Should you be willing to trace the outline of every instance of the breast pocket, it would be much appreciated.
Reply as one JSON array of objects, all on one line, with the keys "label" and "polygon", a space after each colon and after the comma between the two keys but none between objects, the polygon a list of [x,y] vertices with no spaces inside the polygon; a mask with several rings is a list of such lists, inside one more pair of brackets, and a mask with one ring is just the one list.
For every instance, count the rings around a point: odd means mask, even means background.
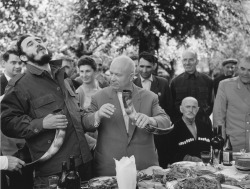
[{"label": "breast pocket", "polygon": [[56,103],[55,97],[51,94],[48,94],[41,97],[34,99],[31,103],[34,108],[34,112],[35,112],[37,118],[41,118],[46,116],[51,113],[55,110],[59,108]]}]

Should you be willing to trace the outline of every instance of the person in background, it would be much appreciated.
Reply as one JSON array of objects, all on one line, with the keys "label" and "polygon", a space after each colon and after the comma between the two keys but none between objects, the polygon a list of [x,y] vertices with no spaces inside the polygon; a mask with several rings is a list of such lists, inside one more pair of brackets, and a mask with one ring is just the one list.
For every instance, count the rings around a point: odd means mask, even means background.
[{"label": "person in background", "polygon": [[5,70],[3,75],[2,75],[0,79],[1,79],[1,96],[5,93],[5,89],[8,83],[8,81],[16,75],[20,73],[21,73],[22,69],[22,64],[23,64],[20,60],[19,55],[18,57],[18,52],[14,49],[9,49],[4,53],[2,57],[3,61],[3,63],[2,65]]},{"label": "person in background", "polygon": [[137,55],[133,55],[129,57],[134,61],[135,65],[135,77],[136,79],[139,75],[137,74],[139,74],[138,65],[139,61],[139,57]]},{"label": "person in background", "polygon": [[[17,158],[22,158],[23,161],[29,161],[31,157],[26,145],[25,144],[25,140],[23,139],[11,138],[4,135],[3,135],[1,131],[1,153],[8,158],[11,167],[13,163],[22,161]],[[23,64],[18,55],[18,54],[17,50],[13,47],[13,48],[8,50],[4,53],[2,57],[3,59],[3,64],[2,64],[5,69],[4,73],[1,77],[1,98],[0,103],[5,93],[5,89],[7,86],[9,81],[22,71],[22,64]],[[21,186],[19,185],[22,184],[24,188],[31,189],[33,188],[33,170],[32,166],[26,168],[22,168],[21,174],[19,171],[10,170],[12,171],[5,171],[5,172],[9,179],[9,188],[12,189],[17,189]]]},{"label": "person in background", "polygon": [[179,75],[173,79],[170,85],[171,90],[173,99],[174,107],[174,113],[173,122],[179,120],[182,116],[179,108],[183,99],[186,97],[191,96],[197,99],[199,107],[199,111],[196,116],[198,118],[208,124],[212,127],[211,121],[209,117],[212,112],[213,108],[213,102],[214,98],[213,91],[213,81],[208,75],[198,72],[196,68],[199,62],[198,60],[197,53],[191,50],[185,50],[182,55],[182,62],[185,72]]},{"label": "person in background", "polygon": [[166,71],[165,66],[164,64],[159,62],[159,64],[157,72],[157,76],[162,77],[166,79],[168,82],[170,80],[170,76],[168,72]]},{"label": "person in background", "polygon": [[[25,162],[15,157],[11,156],[2,156],[1,154],[0,159],[0,163],[1,181],[1,188],[4,189],[10,189],[14,188],[14,187],[9,185],[12,182],[16,182],[17,180],[14,181],[9,178],[9,173],[12,172],[17,172],[21,173],[21,170],[24,166],[25,168]],[[20,188],[21,184],[20,186],[21,182],[20,184],[19,182],[19,187],[15,187],[16,188]],[[7,175],[10,180],[8,182],[7,179]],[[24,179],[23,182],[25,181]]]},{"label": "person in background", "polygon": [[171,140],[170,152],[173,156],[171,163],[182,161],[186,161],[201,162],[200,155],[201,151],[210,151],[210,140],[212,137],[212,130],[210,126],[204,122],[196,118],[197,113],[199,109],[198,102],[195,98],[191,97],[185,97],[182,101],[180,108],[180,111],[183,115],[181,119],[174,123],[174,128],[169,134],[169,140]]},{"label": "person in background", "polygon": [[213,114],[213,119],[214,127],[222,126],[222,134],[225,139],[226,133],[230,138],[230,139],[234,152],[238,152],[242,149],[244,149],[248,152],[250,152],[250,99],[250,56],[246,56],[239,61],[237,65],[238,69],[238,76],[233,78],[226,79],[220,82],[214,105]]},{"label": "person in background", "polygon": [[[159,128],[167,128],[172,129],[169,118],[164,111],[159,105],[157,95],[150,91],[140,88],[133,84],[134,72],[135,68],[134,63],[128,56],[119,56],[113,60],[110,67],[111,79],[111,85],[98,92],[93,96],[89,112],[85,115],[84,124],[87,125],[91,125],[99,123],[97,144],[95,151],[94,159],[95,176],[112,176],[116,175],[114,158],[119,160],[124,156],[131,157],[133,154],[136,162],[137,170],[142,170],[154,165],[158,165],[158,159],[153,138],[153,134],[148,132],[144,129],[146,125],[150,124]],[[128,90],[132,91],[132,102],[136,111],[134,119],[130,119],[125,111],[122,96],[122,90]]]},{"label": "person in background", "polygon": [[218,88],[220,81],[224,80],[225,79],[234,77],[235,75],[237,60],[235,59],[230,58],[225,60],[222,63],[222,67],[223,73],[214,79],[213,84],[214,91],[214,95],[216,96]]},{"label": "person in background", "polygon": [[[48,185],[48,177],[51,175],[60,175],[62,161],[67,161],[69,164],[69,156],[74,154],[75,160],[75,166],[79,173],[82,180],[88,180],[92,178],[91,171],[91,163],[92,157],[84,135],[85,131],[91,131],[96,129],[94,125],[86,127],[82,123],[82,117],[84,113],[80,107],[74,91],[74,87],[70,85],[69,78],[65,78],[66,75],[61,61],[51,61],[51,57],[42,39],[32,35],[22,35],[17,42],[17,46],[20,59],[27,64],[27,71],[23,74],[19,74],[8,83],[10,87],[2,101],[1,106],[2,112],[1,116],[2,130],[3,134],[10,137],[16,137],[25,139],[31,153],[32,161],[36,160],[43,156],[51,146],[55,137],[56,129],[63,129],[65,132],[64,140],[55,147],[58,151],[49,159],[44,162],[39,162],[35,164],[35,170],[34,187],[43,184]],[[58,115],[54,113],[60,109],[64,112]]]},{"label": "person in background", "polygon": [[60,58],[62,61],[62,68],[65,68],[65,72],[69,78],[71,78],[72,83],[75,89],[77,89],[82,83],[82,81],[75,80],[77,73],[76,68],[77,70],[75,60],[69,57],[65,56],[64,56]]},{"label": "person in background", "polygon": [[[90,106],[91,102],[91,97],[101,89],[99,86],[99,82],[95,79],[95,75],[97,70],[97,66],[95,62],[91,57],[86,56],[81,58],[80,58],[78,62],[78,65],[81,81],[82,79],[83,83],[76,91],[81,107],[85,108],[86,109]],[[85,136],[89,145],[91,151],[93,152],[94,149],[96,145],[97,133],[97,131],[93,133],[88,132],[84,134],[86,135]]]},{"label": "person in background", "polygon": [[93,59],[94,59],[95,62],[97,66],[97,68],[96,72],[95,77],[98,81],[99,82],[99,86],[102,88],[104,88],[108,86],[109,86],[109,81],[107,77],[103,72],[103,62],[101,58],[95,55],[94,55],[89,56]]},{"label": "person in background", "polygon": [[[142,52],[139,56],[139,62],[138,69],[139,73],[137,78],[133,81],[135,85],[142,88],[153,92],[158,96],[159,104],[164,111],[171,117],[172,115],[171,109],[172,107],[172,98],[170,90],[168,81],[162,77],[154,76],[153,73],[156,63],[156,59],[153,54],[146,52]],[[164,168],[167,168],[168,163],[169,159],[169,155],[167,151],[166,152],[167,135],[155,135],[154,138],[159,160],[159,165]]]}]

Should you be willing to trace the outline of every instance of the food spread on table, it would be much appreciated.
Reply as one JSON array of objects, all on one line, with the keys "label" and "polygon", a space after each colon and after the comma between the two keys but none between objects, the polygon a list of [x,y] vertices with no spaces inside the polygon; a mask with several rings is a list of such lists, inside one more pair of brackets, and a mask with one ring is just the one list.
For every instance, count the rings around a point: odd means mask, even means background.
[{"label": "food spread on table", "polygon": [[[137,176],[138,188],[141,189],[204,189],[233,189],[248,188],[250,181],[250,176],[247,174],[240,174],[243,175],[242,179],[235,179],[234,175],[230,176],[221,173],[223,168],[220,167],[220,170],[216,169],[210,165],[205,167],[203,163],[199,163],[183,161],[184,162],[178,162],[172,165],[167,169],[163,169],[158,166],[153,166],[139,172],[138,172]],[[116,177],[97,177],[89,181],[89,189],[117,189],[118,187]]]}]

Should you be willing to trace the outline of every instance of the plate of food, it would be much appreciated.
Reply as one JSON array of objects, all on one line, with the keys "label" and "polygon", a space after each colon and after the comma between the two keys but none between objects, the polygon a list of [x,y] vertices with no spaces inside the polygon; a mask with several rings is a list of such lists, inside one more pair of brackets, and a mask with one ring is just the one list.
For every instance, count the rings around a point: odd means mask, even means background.
[{"label": "plate of food", "polygon": [[236,186],[229,185],[223,184],[222,184],[221,183],[222,189],[242,189],[240,187]]},{"label": "plate of food", "polygon": [[235,162],[235,167],[240,170],[243,171],[250,171],[250,158],[237,158]]},{"label": "plate of food", "polygon": [[92,189],[102,189],[106,188],[111,189],[118,189],[118,185],[117,182],[116,177],[103,176],[104,177],[97,177],[90,180],[89,181],[89,188]]}]

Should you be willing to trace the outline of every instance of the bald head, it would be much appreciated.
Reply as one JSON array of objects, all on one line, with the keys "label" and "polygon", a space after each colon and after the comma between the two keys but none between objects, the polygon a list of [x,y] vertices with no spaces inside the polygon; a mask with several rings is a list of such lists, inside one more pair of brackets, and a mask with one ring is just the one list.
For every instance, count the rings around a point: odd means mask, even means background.
[{"label": "bald head", "polygon": [[111,80],[111,87],[115,88],[117,90],[121,90],[130,89],[132,85],[135,70],[135,66],[133,60],[127,56],[121,56],[114,58],[110,66]]},{"label": "bald head", "polygon": [[195,117],[199,109],[198,105],[198,101],[195,98],[191,97],[187,97],[183,99],[180,108],[181,113],[183,113],[183,116],[190,119],[196,118]]},{"label": "bald head", "polygon": [[112,63],[111,63],[110,67],[114,66],[118,67],[124,71],[122,72],[133,73],[135,69],[135,66],[133,60],[127,56],[121,55],[123,56],[119,56],[113,59]]},{"label": "bald head", "polygon": [[196,105],[198,108],[198,101],[193,97],[187,97],[183,99],[181,104],[182,106],[186,104],[191,102],[192,103]]}]

